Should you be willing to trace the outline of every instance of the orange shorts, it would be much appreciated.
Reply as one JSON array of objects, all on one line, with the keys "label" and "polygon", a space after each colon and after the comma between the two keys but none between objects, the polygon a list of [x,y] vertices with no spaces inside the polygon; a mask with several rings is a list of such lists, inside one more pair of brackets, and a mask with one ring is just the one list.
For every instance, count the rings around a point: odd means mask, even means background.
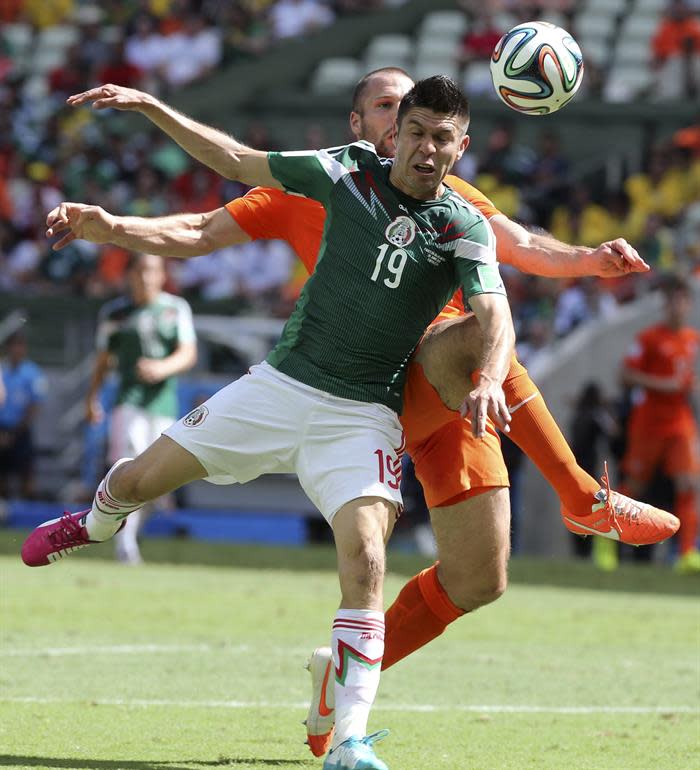
[{"label": "orange shorts", "polygon": [[423,487],[426,502],[429,508],[440,507],[472,490],[484,487],[509,487],[508,473],[502,456],[499,436],[491,423],[487,423],[487,434],[479,440],[472,436],[470,422],[462,418],[458,412],[448,409],[426,377],[422,366],[415,361],[410,361],[404,392],[404,405],[401,420],[406,435],[407,451],[413,459],[416,475]]},{"label": "orange shorts", "polygon": [[695,427],[664,436],[655,436],[653,430],[638,424],[630,430],[627,449],[622,462],[623,471],[632,479],[642,482],[650,481],[658,469],[662,469],[666,475],[672,477],[682,474],[700,474],[700,439]]}]

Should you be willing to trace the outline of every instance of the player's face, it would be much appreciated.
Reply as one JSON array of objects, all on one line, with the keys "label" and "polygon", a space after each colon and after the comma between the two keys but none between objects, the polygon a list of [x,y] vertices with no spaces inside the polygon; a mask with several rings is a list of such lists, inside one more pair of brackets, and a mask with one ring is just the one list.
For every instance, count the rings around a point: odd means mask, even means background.
[{"label": "player's face", "polygon": [[373,143],[380,157],[395,157],[395,123],[400,101],[413,85],[413,81],[406,76],[398,73],[386,73],[372,77],[366,85],[362,98],[362,104],[359,112],[352,111],[350,118],[351,129],[355,137]]},{"label": "player's face", "polygon": [[463,118],[436,113],[427,108],[415,107],[404,115],[398,131],[396,157],[391,177],[393,183],[399,183],[399,188],[416,199],[427,200],[436,197],[444,178],[469,145],[469,138],[466,134],[467,121]]},{"label": "player's face", "polygon": [[159,294],[163,287],[166,277],[163,259],[156,255],[142,255],[129,271],[129,283],[132,296],[137,303],[142,303],[151,301]]},{"label": "player's face", "polygon": [[692,309],[692,294],[682,291],[677,291],[672,293],[668,297],[666,307],[666,314],[670,326],[674,328],[681,328],[687,325]]}]

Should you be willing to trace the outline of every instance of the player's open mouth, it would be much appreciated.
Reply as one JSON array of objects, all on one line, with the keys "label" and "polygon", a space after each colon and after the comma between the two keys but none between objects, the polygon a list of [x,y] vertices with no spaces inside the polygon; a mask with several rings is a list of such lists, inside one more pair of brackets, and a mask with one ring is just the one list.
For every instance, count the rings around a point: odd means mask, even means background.
[{"label": "player's open mouth", "polygon": [[423,174],[431,174],[435,171],[434,167],[428,164],[414,164],[414,168],[418,173]]}]

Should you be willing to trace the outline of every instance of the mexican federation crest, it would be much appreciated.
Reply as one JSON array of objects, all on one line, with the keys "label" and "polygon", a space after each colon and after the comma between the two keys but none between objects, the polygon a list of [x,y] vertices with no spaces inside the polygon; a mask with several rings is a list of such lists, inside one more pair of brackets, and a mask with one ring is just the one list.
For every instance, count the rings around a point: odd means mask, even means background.
[{"label": "mexican federation crest", "polygon": [[202,423],[205,420],[209,413],[208,408],[204,405],[200,405],[190,412],[187,416],[183,418],[183,424],[187,427],[196,427]]},{"label": "mexican federation crest", "polygon": [[387,227],[385,231],[385,238],[392,244],[398,247],[404,247],[410,244],[414,240],[416,233],[416,225],[413,219],[407,216],[397,216]]}]

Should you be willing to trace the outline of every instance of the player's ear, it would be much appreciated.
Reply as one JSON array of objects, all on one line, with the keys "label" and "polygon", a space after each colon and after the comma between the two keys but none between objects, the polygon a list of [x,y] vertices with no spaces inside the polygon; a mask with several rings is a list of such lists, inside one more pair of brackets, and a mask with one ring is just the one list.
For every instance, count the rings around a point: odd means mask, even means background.
[{"label": "player's ear", "polygon": [[465,134],[460,144],[460,147],[457,154],[457,159],[461,158],[463,154],[469,146],[470,142],[470,136],[467,134]]},{"label": "player's ear", "polygon": [[350,117],[350,125],[351,131],[356,139],[360,139],[362,135],[361,119],[361,115],[357,112],[351,110]]}]

